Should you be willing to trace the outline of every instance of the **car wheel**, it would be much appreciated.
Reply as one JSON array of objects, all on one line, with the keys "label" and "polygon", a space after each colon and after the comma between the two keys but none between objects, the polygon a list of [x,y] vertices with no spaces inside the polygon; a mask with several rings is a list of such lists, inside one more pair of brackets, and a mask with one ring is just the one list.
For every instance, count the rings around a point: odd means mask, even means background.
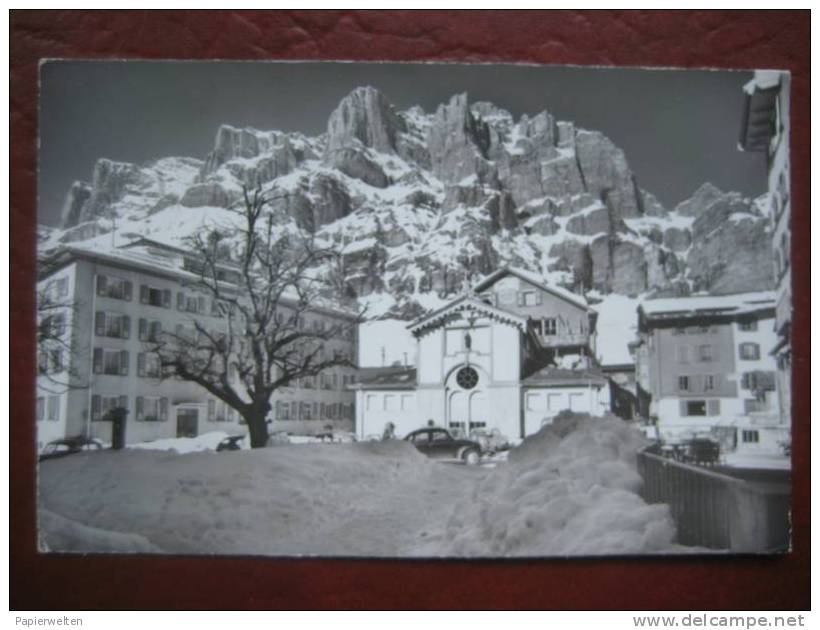
[{"label": "car wheel", "polygon": [[473,449],[469,449],[464,453],[462,457],[466,465],[477,465],[480,461],[480,454],[477,450]]}]

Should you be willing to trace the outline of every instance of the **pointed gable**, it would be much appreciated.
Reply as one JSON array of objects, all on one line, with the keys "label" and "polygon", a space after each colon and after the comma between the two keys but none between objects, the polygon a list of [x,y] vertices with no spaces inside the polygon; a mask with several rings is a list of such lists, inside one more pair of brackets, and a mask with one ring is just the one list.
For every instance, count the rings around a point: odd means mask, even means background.
[{"label": "pointed gable", "polygon": [[439,309],[420,318],[408,326],[411,333],[417,336],[430,329],[437,328],[447,323],[454,313],[472,312],[483,315],[491,319],[517,327],[524,333],[527,329],[527,319],[515,314],[492,306],[470,295],[461,297]]}]

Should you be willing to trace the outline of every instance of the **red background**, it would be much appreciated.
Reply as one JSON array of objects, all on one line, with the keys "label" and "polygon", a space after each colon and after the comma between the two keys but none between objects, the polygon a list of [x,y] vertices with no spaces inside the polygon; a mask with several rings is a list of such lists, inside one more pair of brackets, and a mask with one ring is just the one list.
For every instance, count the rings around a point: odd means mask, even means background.
[{"label": "red background", "polygon": [[[804,609],[810,608],[809,384],[810,366],[810,269],[809,167],[810,11],[556,11],[534,12],[508,11],[15,11],[11,12],[11,408],[10,427],[11,479],[10,521],[11,609],[419,608],[620,609]],[[47,57],[84,58],[164,58],[412,60],[789,69],[793,74],[791,146],[794,298],[794,551],[782,557],[765,557],[510,561],[467,561],[289,560],[235,558],[42,556],[35,552],[34,350],[37,88],[38,60]]]}]

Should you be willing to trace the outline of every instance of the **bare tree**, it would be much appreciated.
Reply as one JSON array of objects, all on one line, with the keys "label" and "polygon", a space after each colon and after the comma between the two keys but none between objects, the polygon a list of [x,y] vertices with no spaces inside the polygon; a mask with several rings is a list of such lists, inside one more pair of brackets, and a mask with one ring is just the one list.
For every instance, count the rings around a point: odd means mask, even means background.
[{"label": "bare tree", "polygon": [[39,283],[37,291],[37,337],[39,388],[52,393],[58,393],[71,389],[82,389],[88,387],[87,376],[80,374],[76,367],[80,353],[72,333],[78,305],[70,294],[67,279],[47,280],[58,269],[57,262],[53,257],[45,255],[38,258],[38,276],[44,280]]},{"label": "bare tree", "polygon": [[270,199],[258,187],[252,192],[244,188],[241,207],[232,209],[240,216],[236,229],[198,234],[188,240],[192,259],[191,269],[197,276],[193,286],[209,296],[221,320],[217,329],[211,329],[199,318],[192,318],[188,330],[164,331],[152,345],[152,351],[158,355],[162,372],[196,383],[237,411],[247,421],[252,447],[266,446],[268,438],[267,417],[272,408],[271,397],[275,391],[306,377],[311,378],[334,366],[355,366],[352,354],[332,350],[329,343],[336,339],[351,338],[363,313],[351,311],[344,316],[322,317],[323,325],[307,327],[305,315],[322,313],[329,305],[328,295],[336,292],[336,287],[316,270],[334,268],[337,255],[332,249],[316,247],[313,237],[279,228],[269,205]]}]

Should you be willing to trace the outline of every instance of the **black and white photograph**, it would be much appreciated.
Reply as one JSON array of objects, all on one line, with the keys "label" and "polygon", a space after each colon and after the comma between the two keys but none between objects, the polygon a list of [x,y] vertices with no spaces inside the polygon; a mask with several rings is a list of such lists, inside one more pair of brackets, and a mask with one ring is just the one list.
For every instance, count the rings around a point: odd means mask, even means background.
[{"label": "black and white photograph", "polygon": [[789,114],[790,73],[778,70],[694,70],[493,64],[185,61],[52,60],[40,64],[37,237],[37,539],[40,553],[217,555],[277,557],[486,558],[779,554],[791,549],[791,318]]}]

